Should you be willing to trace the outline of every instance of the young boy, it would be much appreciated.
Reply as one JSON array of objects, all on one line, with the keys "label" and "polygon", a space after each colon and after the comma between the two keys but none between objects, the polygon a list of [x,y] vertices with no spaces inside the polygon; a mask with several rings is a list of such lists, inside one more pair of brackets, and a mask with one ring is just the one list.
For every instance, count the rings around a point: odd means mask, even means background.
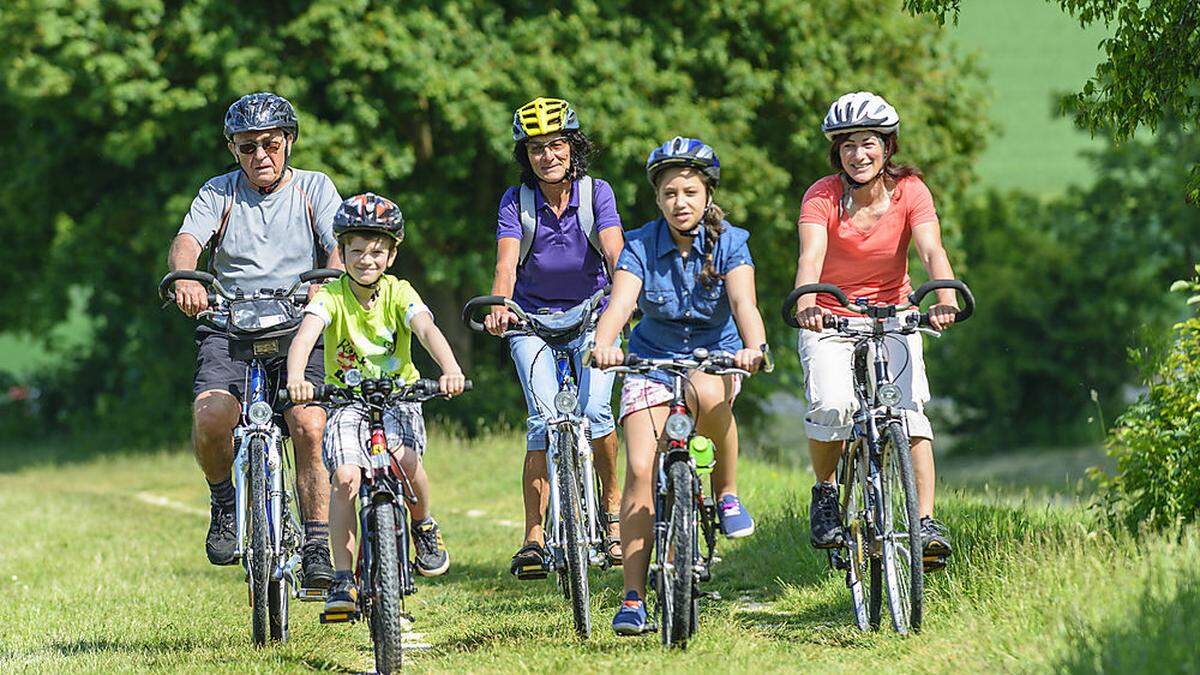
[{"label": "young boy", "polygon": [[[434,323],[430,312],[408,282],[385,273],[396,258],[398,246],[404,236],[404,219],[396,203],[368,192],[345,200],[334,217],[333,228],[347,273],[319,290],[309,305],[288,353],[288,392],[296,403],[311,401],[316,391],[304,378],[304,366],[319,336],[324,330],[326,382],[340,385],[343,372],[357,368],[365,378],[392,376],[411,382],[420,377],[411,359],[411,337],[415,334],[442,370],[441,392],[455,396],[463,391],[465,379],[446,339]],[[323,456],[332,480],[329,524],[336,576],[327,596],[326,611],[354,610],[357,592],[353,582],[356,519],[355,506],[363,469],[371,467],[366,447],[367,415],[362,406],[348,406],[334,411],[326,425]],[[420,404],[403,403],[386,410],[384,420],[388,442],[410,480],[417,502],[411,507],[416,569],[423,576],[443,575],[450,563],[437,524],[429,513],[429,483],[421,459],[427,439]]]}]

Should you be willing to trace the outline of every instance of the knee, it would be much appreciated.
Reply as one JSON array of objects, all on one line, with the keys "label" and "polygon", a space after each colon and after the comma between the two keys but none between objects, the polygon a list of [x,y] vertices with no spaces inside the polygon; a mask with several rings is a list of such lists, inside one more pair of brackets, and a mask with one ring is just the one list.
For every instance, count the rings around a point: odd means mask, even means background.
[{"label": "knee", "polygon": [[289,420],[289,430],[295,442],[307,446],[318,446],[324,432],[325,416],[319,409],[306,408],[302,412],[294,408]]},{"label": "knee", "polygon": [[336,470],[332,477],[332,485],[334,493],[345,498],[351,498],[357,494],[361,478],[361,471],[359,467],[350,465],[344,465]]},{"label": "knee", "polygon": [[239,407],[236,400],[229,394],[222,392],[208,392],[200,395],[195,401],[193,408],[193,427],[197,441],[206,442],[228,438],[233,428],[237,424],[239,413]]}]

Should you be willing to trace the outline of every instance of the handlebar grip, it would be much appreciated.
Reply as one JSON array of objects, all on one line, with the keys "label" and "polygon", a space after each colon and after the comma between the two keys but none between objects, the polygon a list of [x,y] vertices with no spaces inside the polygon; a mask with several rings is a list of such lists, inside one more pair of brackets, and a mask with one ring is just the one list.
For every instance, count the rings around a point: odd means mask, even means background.
[{"label": "handlebar grip", "polygon": [[174,282],[181,280],[197,281],[208,287],[209,302],[210,306],[215,304],[216,295],[211,286],[215,281],[215,277],[209,273],[197,270],[176,270],[164,276],[159,285],[159,296],[161,300],[175,302],[175,297],[173,286]]},{"label": "handlebar grip", "polygon": [[318,280],[331,280],[341,278],[343,271],[330,268],[317,268],[306,271],[299,276],[300,283],[306,283]]},{"label": "handlebar grip", "polygon": [[828,328],[838,328],[841,322],[841,318],[836,315],[831,314],[827,314],[822,316],[823,327]]},{"label": "handlebar grip", "polygon": [[637,354],[630,353],[626,355],[623,364],[624,366],[631,367],[636,366],[640,364],[642,360]]},{"label": "handlebar grip", "polygon": [[505,306],[508,299],[503,296],[493,295],[487,296],[480,296],[470,299],[465,305],[462,311],[462,320],[473,330],[479,332],[484,332],[486,327],[480,322],[475,320],[474,314],[477,309],[485,307],[501,306]]},{"label": "handlebar grip", "polygon": [[[337,385],[323,384],[314,385],[315,390],[313,402],[325,401],[332,397],[338,390]],[[281,403],[286,404],[291,403],[290,394],[286,388],[279,388],[276,393],[277,400]]]},{"label": "handlebar grip", "polygon": [[[421,396],[436,396],[441,393],[440,380],[429,378],[422,378],[414,382],[410,387],[413,392]],[[473,382],[469,379],[464,382],[464,393],[473,389]]]},{"label": "handlebar grip", "polygon": [[788,295],[781,307],[782,318],[785,324],[794,328],[799,328],[795,315],[795,305],[799,298],[805,295],[820,293],[831,295],[843,306],[850,306],[850,301],[843,291],[835,285],[824,283],[815,283],[813,284],[806,284],[796,288]]},{"label": "handlebar grip", "polygon": [[[909,295],[909,302],[914,306],[919,306],[925,295],[933,291],[941,289],[951,289],[959,292],[963,299],[964,307],[955,313],[956,322],[961,322],[967,320],[973,315],[975,307],[975,301],[972,293],[965,283],[956,279],[942,279],[927,281]],[[920,325],[929,326],[927,313],[922,313],[920,319]]]}]

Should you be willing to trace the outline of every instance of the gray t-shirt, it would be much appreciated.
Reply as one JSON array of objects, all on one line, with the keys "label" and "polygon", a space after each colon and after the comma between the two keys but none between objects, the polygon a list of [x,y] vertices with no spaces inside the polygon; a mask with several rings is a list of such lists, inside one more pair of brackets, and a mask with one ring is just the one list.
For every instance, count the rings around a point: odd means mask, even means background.
[{"label": "gray t-shirt", "polygon": [[208,246],[212,237],[217,233],[223,213],[229,208],[229,216],[217,250],[211,253],[211,267],[221,284],[231,291],[240,290],[250,294],[262,289],[289,288],[301,273],[314,268],[315,244],[320,246],[322,263],[337,245],[332,228],[333,218],[342,200],[330,178],[323,173],[293,169],[292,177],[283,187],[269,194],[260,194],[237,170],[211,179],[201,187],[178,233],[192,234],[202,246]]}]

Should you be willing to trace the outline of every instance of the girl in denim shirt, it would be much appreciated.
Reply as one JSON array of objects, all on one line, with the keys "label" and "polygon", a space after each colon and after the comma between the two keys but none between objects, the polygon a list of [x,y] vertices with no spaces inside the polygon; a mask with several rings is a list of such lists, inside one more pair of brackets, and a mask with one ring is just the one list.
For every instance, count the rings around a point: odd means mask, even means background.
[{"label": "girl in denim shirt", "polygon": [[[618,262],[610,302],[598,325],[593,356],[596,367],[621,365],[625,354],[612,344],[637,305],[644,313],[629,342],[630,352],[646,358],[687,357],[698,347],[733,353],[737,367],[754,372],[762,362],[765,331],[757,309],[753,264],[747,245],[748,231],[727,224],[722,210],[713,202],[713,191],[719,181],[719,161],[712,148],[698,140],[677,137],[652,151],[646,169],[662,216],[629,234]],[[624,555],[625,600],[613,621],[614,631],[624,635],[646,632],[645,589],[653,515],[652,486],[655,454],[672,395],[668,382],[654,373],[646,377],[627,376],[622,390],[620,415],[627,443],[627,470],[621,509],[621,542]],[[738,499],[736,482],[737,430],[731,407],[740,385],[736,377],[692,372],[687,405],[696,413],[698,432],[714,440],[717,448],[717,464],[712,476],[712,491],[718,496],[720,528],[730,538],[750,536],[755,523]]]}]

